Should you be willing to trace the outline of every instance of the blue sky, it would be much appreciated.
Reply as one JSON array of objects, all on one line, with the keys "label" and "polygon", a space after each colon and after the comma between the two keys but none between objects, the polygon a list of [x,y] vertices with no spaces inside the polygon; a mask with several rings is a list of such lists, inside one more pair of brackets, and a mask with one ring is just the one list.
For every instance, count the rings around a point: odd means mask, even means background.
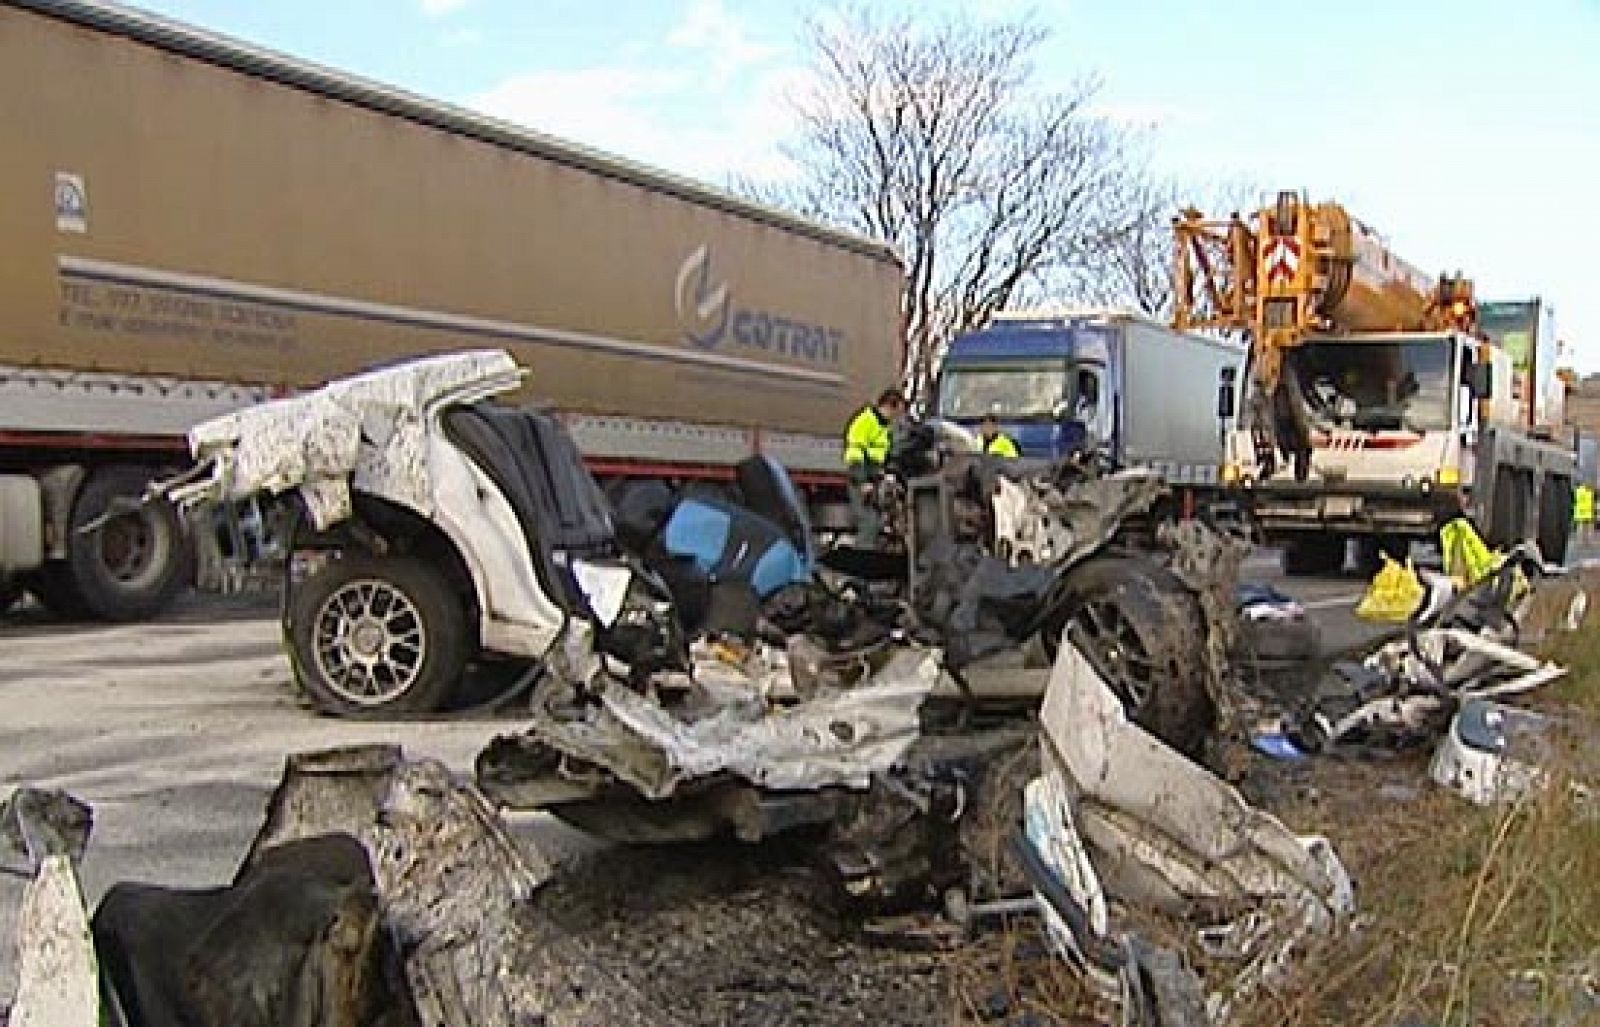
[{"label": "blue sky", "polygon": [[[1150,127],[1161,170],[1204,191],[1239,178],[1268,189],[1295,188],[1340,201],[1387,236],[1401,255],[1425,270],[1465,270],[1486,298],[1549,297],[1555,304],[1567,362],[1589,372],[1600,367],[1600,0],[1464,0],[1425,2],[1358,0],[1318,5],[1225,0],[1150,2],[1135,0],[878,0],[870,7],[1033,17],[1053,33],[1037,60],[1041,84],[1064,84],[1091,73],[1103,82],[1097,100],[1103,113]],[[782,172],[775,144],[789,128],[785,98],[802,80],[801,26],[823,6],[801,0],[312,0],[143,0],[149,9],[431,96],[457,102],[656,165],[721,183],[732,173],[763,175]]]}]

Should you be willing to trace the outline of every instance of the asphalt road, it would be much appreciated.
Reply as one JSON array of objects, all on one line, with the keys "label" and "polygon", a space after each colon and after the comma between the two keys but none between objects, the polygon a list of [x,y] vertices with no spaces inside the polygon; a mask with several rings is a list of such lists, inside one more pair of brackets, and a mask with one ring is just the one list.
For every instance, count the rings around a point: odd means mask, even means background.
[{"label": "asphalt road", "polygon": [[1351,573],[1330,576],[1289,578],[1283,575],[1276,550],[1258,550],[1247,557],[1241,568],[1241,580],[1266,582],[1300,602],[1320,628],[1324,651],[1334,651],[1360,645],[1382,633],[1386,626],[1370,624],[1355,617],[1354,609],[1368,586],[1368,579]]},{"label": "asphalt road", "polygon": [[[226,884],[253,837],[287,753],[364,742],[399,742],[410,755],[438,758],[458,772],[469,773],[474,756],[493,734],[518,730],[517,719],[363,724],[320,717],[301,704],[293,690],[271,603],[195,599],[159,623],[133,626],[61,626],[25,610],[0,624],[0,795],[21,784],[63,788],[93,805],[96,825],[81,873],[90,906],[117,880],[139,880],[185,888]],[[1274,553],[1261,551],[1246,560],[1243,578],[1271,582],[1306,605],[1321,628],[1324,649],[1341,649],[1369,639],[1381,630],[1356,619],[1352,611],[1366,584],[1359,576],[1284,579]],[[0,875],[0,997],[14,992],[14,921],[25,882]],[[554,857],[588,847],[586,838],[541,815],[513,819],[513,831]]]},{"label": "asphalt road", "polygon": [[[26,610],[0,624],[0,796],[23,784],[64,789],[93,806],[95,826],[80,875],[91,908],[112,883],[130,879],[187,888],[226,885],[254,836],[287,753],[360,743],[399,742],[409,756],[437,758],[457,772],[470,773],[474,757],[493,734],[519,730],[516,719],[399,723],[358,723],[319,716],[298,702],[270,603],[194,599],[160,623],[131,626],[60,626]],[[15,990],[15,921],[25,881],[0,873],[0,1010]],[[587,839],[546,816],[513,819],[512,830],[554,856],[590,846]]]}]

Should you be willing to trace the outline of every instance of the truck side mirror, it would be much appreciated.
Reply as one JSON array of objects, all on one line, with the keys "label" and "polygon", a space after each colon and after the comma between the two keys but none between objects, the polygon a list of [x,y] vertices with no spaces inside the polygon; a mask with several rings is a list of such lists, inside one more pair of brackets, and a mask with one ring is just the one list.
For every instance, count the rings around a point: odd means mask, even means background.
[{"label": "truck side mirror", "polygon": [[1226,420],[1233,417],[1236,406],[1236,389],[1234,372],[1230,369],[1223,369],[1219,377],[1219,381],[1217,397],[1217,416],[1219,420]]},{"label": "truck side mirror", "polygon": [[1480,400],[1491,398],[1493,390],[1493,369],[1492,364],[1485,362],[1477,362],[1468,366],[1465,372],[1466,383],[1473,397]]}]

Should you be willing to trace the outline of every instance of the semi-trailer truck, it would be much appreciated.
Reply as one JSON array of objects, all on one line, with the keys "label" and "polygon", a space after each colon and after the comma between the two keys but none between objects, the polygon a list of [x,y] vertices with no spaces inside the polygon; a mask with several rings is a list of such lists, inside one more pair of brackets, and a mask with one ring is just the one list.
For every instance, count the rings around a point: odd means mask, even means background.
[{"label": "semi-trailer truck", "polygon": [[[1375,233],[1334,202],[1312,204],[1296,192],[1281,192],[1273,204],[1246,218],[1210,219],[1189,210],[1175,222],[1178,250],[1175,328],[1239,332],[1250,339],[1250,385],[1239,393],[1240,411],[1229,437],[1226,476],[1262,536],[1281,545],[1288,573],[1324,573],[1340,568],[1350,539],[1363,541],[1368,555],[1433,537],[1439,522],[1465,508],[1498,546],[1536,540],[1547,560],[1563,559],[1570,529],[1574,454],[1540,425],[1548,387],[1534,380],[1517,389],[1512,356],[1483,333],[1471,282],[1459,276],[1432,278],[1396,256]],[[1533,369],[1539,376],[1554,376],[1553,353]]]},{"label": "semi-trailer truck", "polygon": [[0,203],[0,605],[27,589],[61,613],[131,620],[156,613],[188,579],[192,557],[181,522],[165,507],[124,502],[185,463],[184,432],[199,420],[407,356],[488,345],[509,350],[533,372],[524,394],[559,409],[601,479],[720,477],[756,449],[780,459],[803,485],[824,494],[841,483],[838,429],[857,405],[899,378],[901,265],[887,247],[680,178],[461,109],[118,5],[80,0],[0,1],[0,134],[6,141]]}]

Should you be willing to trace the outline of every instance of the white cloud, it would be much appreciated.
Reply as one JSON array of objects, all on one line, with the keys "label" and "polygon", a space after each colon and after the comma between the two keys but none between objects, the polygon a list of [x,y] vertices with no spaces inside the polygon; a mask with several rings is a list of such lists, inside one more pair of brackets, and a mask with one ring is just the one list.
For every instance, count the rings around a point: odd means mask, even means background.
[{"label": "white cloud", "polygon": [[485,37],[481,29],[461,27],[453,29],[445,33],[440,40],[447,47],[468,47],[475,46],[483,42]]},{"label": "white cloud", "polygon": [[721,0],[690,0],[683,17],[667,34],[666,41],[669,46],[690,51],[701,51],[705,56],[706,66],[714,82],[724,84],[740,72],[769,60],[781,52],[779,47],[757,41],[749,33],[741,20],[727,11]]},{"label": "white cloud", "polygon": [[651,120],[646,109],[652,94],[673,88],[671,74],[615,66],[598,66],[573,70],[534,71],[514,75],[468,101],[473,106],[491,114],[553,134],[606,146],[610,140],[623,140],[649,127]]},{"label": "white cloud", "polygon": [[451,14],[465,6],[471,0],[419,0],[419,7],[424,15],[430,17],[441,17]]},{"label": "white cloud", "polygon": [[492,115],[625,157],[724,186],[734,175],[768,179],[789,170],[776,145],[791,127],[783,98],[801,73],[782,48],[759,40],[717,0],[690,0],[681,19],[665,34],[666,47],[622,48],[610,63],[574,69],[534,70],[513,75],[467,101],[469,105]]},{"label": "white cloud", "polygon": [[691,76],[679,71],[618,66],[597,66],[584,69],[530,72],[517,75],[468,100],[469,105],[492,115],[601,150],[722,185],[733,175],[768,176],[783,168],[776,144],[786,128],[776,86],[781,77],[775,73],[760,79],[752,89],[727,94],[701,90]]}]

